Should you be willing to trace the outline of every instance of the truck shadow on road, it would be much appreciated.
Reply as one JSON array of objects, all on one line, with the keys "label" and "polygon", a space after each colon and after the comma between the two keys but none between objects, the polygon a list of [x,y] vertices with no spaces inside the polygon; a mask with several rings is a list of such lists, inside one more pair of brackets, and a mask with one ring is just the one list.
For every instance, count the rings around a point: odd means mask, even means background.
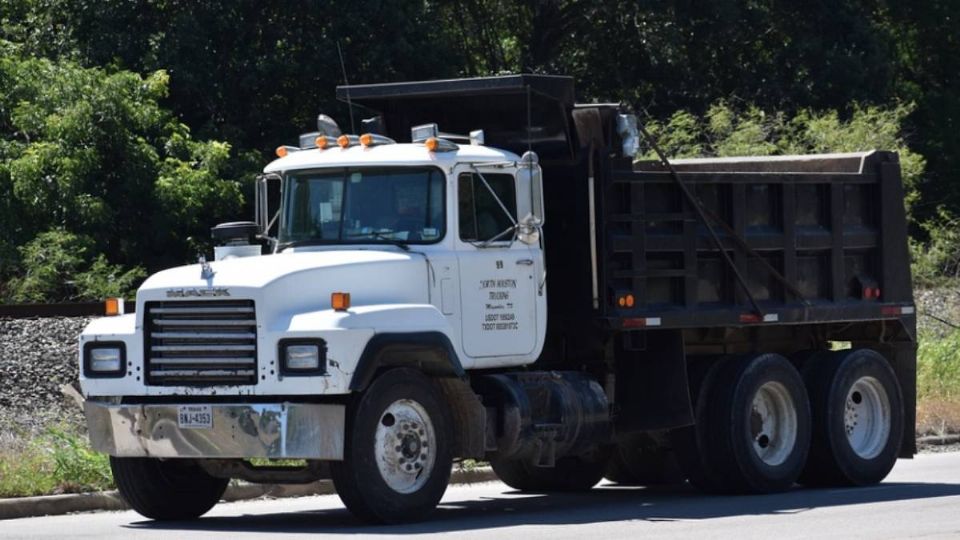
[{"label": "truck shadow on road", "polygon": [[470,500],[443,502],[428,522],[390,526],[371,526],[359,521],[343,508],[301,512],[209,517],[189,522],[135,522],[126,527],[137,529],[180,531],[227,531],[264,533],[387,534],[416,534],[441,531],[467,531],[527,525],[554,525],[600,523],[636,520],[651,521],[697,520],[750,515],[792,515],[819,508],[944,497],[960,495],[960,484],[928,483],[885,483],[865,488],[797,489],[782,494],[762,496],[710,496],[699,493],[686,486],[664,489],[601,486],[588,493],[572,494],[521,494],[506,489],[501,496]]}]

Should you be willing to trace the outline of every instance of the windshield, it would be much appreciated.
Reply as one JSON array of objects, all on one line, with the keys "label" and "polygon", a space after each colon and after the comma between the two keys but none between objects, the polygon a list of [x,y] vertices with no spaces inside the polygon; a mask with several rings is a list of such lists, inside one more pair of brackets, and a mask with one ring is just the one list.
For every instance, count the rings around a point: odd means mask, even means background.
[{"label": "windshield", "polygon": [[437,242],[444,236],[444,195],[445,177],[438,168],[398,168],[334,169],[289,174],[285,179],[282,222],[279,233],[280,247],[298,244],[356,244],[361,243],[424,244]]}]

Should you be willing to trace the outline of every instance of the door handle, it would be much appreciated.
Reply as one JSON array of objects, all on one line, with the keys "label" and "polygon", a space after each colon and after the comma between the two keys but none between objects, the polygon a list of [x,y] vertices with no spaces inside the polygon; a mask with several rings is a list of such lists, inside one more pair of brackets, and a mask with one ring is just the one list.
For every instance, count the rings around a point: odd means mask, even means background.
[{"label": "door handle", "polygon": [[516,261],[516,265],[530,266],[534,264],[534,261],[531,259],[520,259]]}]

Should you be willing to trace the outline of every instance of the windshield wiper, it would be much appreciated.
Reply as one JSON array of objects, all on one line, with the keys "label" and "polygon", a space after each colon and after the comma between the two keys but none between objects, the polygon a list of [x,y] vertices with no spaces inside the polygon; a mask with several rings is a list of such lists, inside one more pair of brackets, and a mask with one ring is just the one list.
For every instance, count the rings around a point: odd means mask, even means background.
[{"label": "windshield wiper", "polygon": [[401,240],[387,236],[388,233],[384,233],[376,231],[363,233],[344,236],[346,239],[365,238],[373,238],[384,241],[401,248],[405,251],[410,251],[409,245]]}]

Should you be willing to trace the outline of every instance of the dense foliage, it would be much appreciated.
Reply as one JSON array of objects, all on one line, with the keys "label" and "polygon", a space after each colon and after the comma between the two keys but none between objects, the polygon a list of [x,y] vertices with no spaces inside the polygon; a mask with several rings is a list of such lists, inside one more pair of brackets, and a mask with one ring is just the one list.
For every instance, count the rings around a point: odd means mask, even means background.
[{"label": "dense foliage", "polygon": [[932,246],[917,251],[920,275],[933,281],[944,272],[956,272],[960,237],[949,231],[960,213],[960,137],[960,32],[956,32],[960,0],[897,3],[893,0],[840,0],[836,2],[670,1],[496,0],[324,3],[195,0],[0,0],[0,185],[0,296],[8,300],[88,298],[132,286],[144,273],[193,258],[205,245],[209,225],[250,214],[250,179],[276,145],[293,142],[321,110],[350,125],[346,108],[334,100],[333,88],[344,80],[337,48],[342,47],[346,74],[352,82],[377,82],[529,71],[574,75],[580,99],[621,100],[634,106],[675,155],[842,151],[875,147],[900,151],[911,193],[909,201],[917,241]]}]

